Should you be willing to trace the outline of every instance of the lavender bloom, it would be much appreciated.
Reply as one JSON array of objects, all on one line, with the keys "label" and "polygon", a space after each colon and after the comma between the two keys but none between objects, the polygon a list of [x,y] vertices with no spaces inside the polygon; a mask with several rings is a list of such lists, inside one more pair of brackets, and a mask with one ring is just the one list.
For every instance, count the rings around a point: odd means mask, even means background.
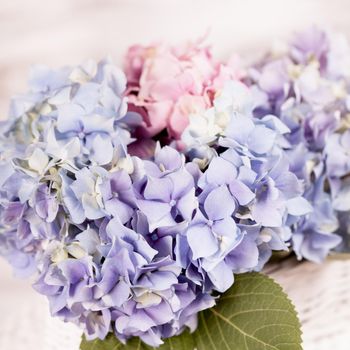
[{"label": "lavender bloom", "polygon": [[238,245],[225,257],[225,262],[230,268],[234,273],[241,273],[249,271],[262,269],[259,263],[260,256],[259,247],[257,243],[259,240],[260,229],[259,225],[250,225],[238,224],[239,228],[242,234],[242,238]]},{"label": "lavender bloom", "polygon": [[91,340],[98,338],[103,340],[108,334],[111,330],[111,313],[109,309],[104,309],[100,311],[91,311],[82,313],[78,321],[78,325],[84,328],[85,332],[86,339]]},{"label": "lavender bloom", "polygon": [[[191,158],[197,160],[202,166],[206,166],[207,164],[215,154],[215,145],[221,135],[223,135],[232,119],[245,121],[250,118],[254,107],[254,102],[248,88],[242,83],[234,81],[228,81],[225,85],[223,89],[214,100],[213,107],[209,109],[202,115],[198,116],[196,115],[190,118],[190,125],[183,131],[182,139]],[[251,126],[248,121],[246,126],[251,131]]]},{"label": "lavender bloom", "polygon": [[[180,276],[181,268],[171,257],[155,258],[157,252],[148,244],[143,236],[124,226],[115,218],[106,225],[104,235],[100,235],[100,242],[95,231],[90,229],[78,235],[79,240],[65,246],[55,242],[47,251],[46,261],[49,263],[34,287],[40,292],[48,296],[53,314],[82,326],[85,330],[89,339],[97,337],[104,338],[112,326],[118,338],[124,341],[133,336],[138,336],[153,347],[162,343],[161,337],[167,337],[179,333],[186,327],[196,328],[196,312],[213,305],[213,298],[209,295],[197,296],[196,287],[189,288],[189,281]],[[80,257],[74,253],[79,252],[75,246],[77,243],[83,250]],[[69,258],[67,252],[77,257],[75,259]],[[93,256],[93,260],[89,257],[86,253]],[[90,243],[92,238],[94,246]]]},{"label": "lavender bloom", "polygon": [[55,70],[38,67],[30,78],[30,92],[13,100],[10,112],[12,119],[1,125],[0,152],[0,251],[22,275],[37,272],[34,288],[48,298],[53,315],[78,325],[85,331],[87,339],[104,338],[111,331],[123,342],[136,335],[152,347],[161,345],[164,339],[197,328],[197,313],[213,306],[218,295],[232,286],[235,273],[260,270],[275,250],[288,250],[292,245],[298,257],[320,262],[341,239],[335,234],[348,223],[343,217],[349,210],[348,111],[350,106],[347,90],[348,75],[335,65],[335,57],[341,56],[345,67],[350,52],[339,37],[333,41],[327,34],[314,29],[305,36],[296,37],[286,55],[276,59],[269,56],[250,70],[247,85],[229,80],[213,98],[212,107],[200,115],[190,116],[190,123],[182,136],[183,153],[170,146],[156,145],[153,157],[146,160],[127,154],[133,131],[140,121],[137,113],[127,113],[127,102],[124,96],[126,81],[124,74],[108,61]]},{"label": "lavender bloom", "polygon": [[67,208],[74,223],[80,224],[87,219],[93,220],[101,218],[105,216],[104,208],[100,186],[107,176],[107,172],[104,168],[98,167],[93,168],[84,168],[75,173],[75,180],[70,179],[70,178],[62,172],[62,179],[63,185],[62,187],[63,201]]},{"label": "lavender bloom", "polygon": [[316,262],[321,262],[328,254],[329,250],[338,245],[341,241],[341,237],[333,233],[338,229],[338,221],[336,213],[332,205],[332,201],[330,195],[324,192],[323,188],[325,177],[323,176],[317,180],[314,187],[311,187],[309,191],[306,195],[312,203],[314,208],[313,212],[301,220],[298,221],[293,234],[293,246],[298,258],[302,258],[303,257]]},{"label": "lavender bloom", "polygon": [[[347,118],[348,111],[347,102],[347,87],[348,71],[344,66],[334,67],[335,57],[341,62],[348,62],[350,58],[350,47],[344,39],[335,34],[327,33],[314,27],[295,36],[286,53],[276,59],[269,56],[252,69],[252,87],[266,96],[264,103],[254,109],[254,114],[260,118],[264,111],[275,114],[289,127],[292,133],[284,135],[289,144],[284,145],[289,158],[290,168],[305,185],[304,197],[312,203],[313,209],[312,213],[298,219],[289,220],[292,230],[292,243],[299,258],[304,257],[318,262],[325,258],[329,251],[340,243],[340,238],[334,234],[339,226],[338,219],[340,212],[348,211],[348,157],[346,153],[348,129]],[[280,86],[278,93],[267,88],[263,82],[270,79]],[[279,65],[278,77],[268,67]]]},{"label": "lavender bloom", "polygon": [[[101,281],[96,285],[95,298],[101,298],[105,305],[109,307],[114,306],[119,307],[128,300],[131,292],[131,281],[135,278],[136,272],[136,267],[146,265],[151,262],[156,253],[156,251],[150,247],[142,236],[138,236],[135,232],[121,225],[117,219],[113,219],[106,227],[107,234],[112,240],[110,249],[102,266],[101,273]],[[119,267],[114,264],[117,259],[123,262]]]},{"label": "lavender bloom", "polygon": [[24,276],[35,272],[36,260],[39,259],[44,250],[44,243],[58,236],[60,231],[61,220],[58,216],[58,203],[54,193],[49,193],[50,190],[44,185],[40,185],[33,180],[30,176],[16,172],[10,175],[4,182],[0,194],[0,206],[1,250],[2,254],[8,259],[15,268],[16,274]]},{"label": "lavender bloom", "polygon": [[193,176],[184,168],[184,158],[177,152],[169,147],[166,147],[156,153],[154,165],[148,161],[144,161],[145,177],[137,186],[139,189],[137,197],[137,205],[147,218],[151,231],[162,226],[174,226],[178,222],[191,220],[193,212],[197,206],[197,201],[195,197],[195,190]]},{"label": "lavender bloom", "polygon": [[136,197],[133,190],[131,178],[130,177],[125,170],[121,169],[121,170],[114,172],[110,173],[108,180],[103,182],[100,186],[106,212],[113,216],[118,218],[124,224],[130,220],[133,214],[136,207]]},{"label": "lavender bloom", "polygon": [[228,272],[226,276],[221,273],[225,270],[223,266],[217,267],[228,253],[234,249],[241,239],[241,235],[232,216],[236,208],[236,204],[234,199],[226,186],[221,186],[212,190],[207,196],[202,207],[202,211],[198,211],[186,232],[187,241],[192,253],[192,259],[196,260],[200,259],[200,265],[202,270],[208,273],[208,277],[212,282],[216,290],[223,292],[231,286],[233,282],[233,275],[231,270],[227,269]]},{"label": "lavender bloom", "polygon": [[35,203],[34,207],[37,215],[43,219],[47,222],[52,222],[56,217],[59,209],[59,205],[55,193],[50,193],[50,189],[45,186],[46,185],[41,185],[37,190],[34,201]]},{"label": "lavender bloom", "polygon": [[31,276],[35,273],[37,269],[37,265],[36,260],[34,254],[28,254],[28,252],[24,252],[16,247],[15,243],[16,237],[13,241],[9,236],[7,237],[0,237],[0,242],[3,249],[0,249],[0,253],[8,262],[12,266],[15,276],[19,278],[27,278]]},{"label": "lavender bloom", "polygon": [[346,211],[350,210],[349,198],[350,192],[349,182],[346,178],[350,171],[350,159],[348,150],[350,145],[350,131],[346,130],[343,134],[338,133],[332,134],[328,139],[325,150],[326,160],[327,174],[331,188],[331,192],[333,199],[333,208],[339,211]]},{"label": "lavender bloom", "polygon": [[190,246],[193,254],[193,259],[206,258],[221,252],[223,253],[227,249],[236,241],[235,233],[237,230],[236,225],[232,217],[233,213],[237,207],[234,199],[226,186],[220,186],[211,191],[205,199],[202,211],[197,212],[186,234]]},{"label": "lavender bloom", "polygon": [[[124,147],[131,142],[130,131],[137,122],[134,115],[126,116],[127,108],[126,99],[122,96],[126,86],[126,79],[123,73],[108,60],[97,63],[90,61],[80,66],[72,68],[63,68],[56,71],[43,67],[37,67],[31,72],[30,85],[31,91],[27,95],[19,96],[12,101],[10,116],[15,119],[14,126],[7,132],[26,143],[41,141],[48,144],[48,153],[57,157],[70,156],[56,148],[54,153],[52,142],[62,143],[64,139],[66,145],[74,143],[75,147],[80,147],[80,151],[76,153],[82,163],[105,165],[113,161],[116,147],[120,146]],[[23,135],[25,128],[34,130],[32,135]]]},{"label": "lavender bloom", "polygon": [[181,333],[187,327],[195,330],[198,311],[212,306],[215,302],[210,289],[204,292],[203,279],[198,286],[186,277],[174,249],[177,236],[186,230],[198,206],[197,183],[201,172],[194,166],[186,165],[184,156],[171,147],[157,148],[154,160],[148,161],[130,157],[126,152],[136,115],[125,115],[126,100],[122,97],[126,79],[111,63],[103,62],[97,65],[90,63],[77,68],[54,71],[41,68],[31,77],[31,94],[14,100],[11,111],[13,120],[2,126],[4,131],[1,142],[0,239],[1,252],[22,275],[37,272],[36,290],[48,297],[52,314],[83,327],[88,339],[103,338],[112,330],[122,341],[134,336],[139,336],[152,346],[162,344],[162,338]]},{"label": "lavender bloom", "polygon": [[[62,202],[62,180],[72,181],[72,173],[79,173],[79,168],[86,162],[85,153],[96,163],[102,163],[93,157],[95,147],[100,143],[104,150],[99,149],[97,153],[109,157],[110,166],[118,168],[118,158],[122,155],[121,148],[125,147],[128,140],[129,130],[125,130],[131,119],[124,116],[126,112],[126,101],[122,96],[126,81],[122,73],[107,60],[96,65],[92,62],[76,68],[65,68],[55,71],[39,66],[32,72],[30,80],[31,91],[27,94],[14,99],[10,111],[10,119],[5,123],[1,123],[0,162],[1,178],[0,205],[4,207],[1,224],[2,240],[4,244],[3,254],[8,256],[7,247],[11,253],[11,259],[17,250],[20,257],[26,254],[40,261],[45,242],[59,236],[65,227],[63,211],[66,204]],[[79,138],[69,123],[73,122],[84,126],[89,132],[91,140]],[[85,110],[85,115],[75,114],[72,120],[68,114],[60,114],[58,110],[78,105]],[[89,216],[93,212],[95,203],[91,203],[91,197],[84,196],[84,204]],[[10,223],[12,215],[16,215],[21,220],[17,225]],[[101,142],[107,138],[113,147],[113,163],[109,145]],[[81,211],[79,207],[72,209],[80,222]],[[17,208],[26,208],[20,216],[15,210],[15,205],[9,203],[16,203]],[[81,195],[77,185],[75,197]],[[85,185],[84,192],[88,185],[85,181],[81,186]]]},{"label": "lavender bloom", "polygon": [[319,62],[322,68],[326,64],[327,56],[329,49],[329,41],[325,32],[319,30],[317,27],[314,26],[302,32],[297,33],[294,37],[291,43],[291,55],[294,60],[301,64],[306,64],[310,61],[315,60]]},{"label": "lavender bloom", "polygon": [[[198,157],[204,147],[209,147],[212,151],[209,164],[203,175],[199,177],[198,184],[201,191],[199,195],[199,207],[186,232],[188,236],[180,235],[177,239],[177,249],[181,264],[187,270],[186,275],[206,290],[215,289],[223,293],[233,282],[232,271],[244,271],[259,270],[270,257],[272,250],[287,250],[291,240],[291,231],[288,223],[304,216],[312,211],[311,205],[303,196],[304,189],[300,180],[291,171],[284,148],[289,148],[290,144],[285,137],[291,130],[279,119],[275,115],[267,114],[260,118],[253,117],[255,107],[254,93],[241,83],[228,82],[214,100],[214,107],[209,110],[207,116],[216,116],[220,122],[221,129],[209,138],[202,137],[199,130],[195,131],[195,125],[190,124],[183,138],[188,147],[188,155]],[[215,197],[214,193],[220,193],[213,206],[209,205],[211,197]],[[221,208],[219,197],[224,199],[225,206]],[[207,160],[203,159],[198,165],[206,164]]]},{"label": "lavender bloom", "polygon": [[[28,245],[29,249],[23,249],[18,245],[19,237],[17,230],[14,228],[5,227],[4,229],[2,226],[0,233],[0,254],[10,263],[13,268],[15,275],[21,278],[25,278],[31,276],[37,269],[35,258],[36,254],[36,249],[31,249],[34,247],[29,243]],[[21,246],[27,248],[24,244]]]},{"label": "lavender bloom", "polygon": [[71,259],[67,258],[55,264],[51,264],[34,285],[34,287],[38,292],[47,296],[49,300],[51,313],[54,315],[58,315],[66,320],[77,319],[79,318],[84,302],[90,302],[92,295],[91,283],[93,282],[93,272],[91,260],[89,258],[77,259]]}]

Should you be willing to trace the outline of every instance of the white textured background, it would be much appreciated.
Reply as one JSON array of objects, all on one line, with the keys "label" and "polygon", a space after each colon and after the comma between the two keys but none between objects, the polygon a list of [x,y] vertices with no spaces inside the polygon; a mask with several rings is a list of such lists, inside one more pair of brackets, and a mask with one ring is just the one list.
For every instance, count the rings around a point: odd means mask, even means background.
[{"label": "white textured background", "polygon": [[[319,24],[347,33],[350,39],[350,0],[145,0],[0,0],[0,118],[6,117],[8,102],[11,95],[25,91],[28,70],[31,64],[43,63],[53,66],[77,63],[88,58],[98,59],[110,54],[117,62],[121,62],[122,56],[128,45],[135,43],[147,43],[164,40],[175,43],[201,36],[209,30],[208,43],[214,44],[214,51],[218,56],[225,57],[232,51],[249,55],[260,53],[271,44],[274,39],[283,38],[295,30],[301,29],[311,24]],[[295,303],[303,323],[305,350],[350,350],[350,262],[340,261],[330,261],[321,266],[306,263],[270,273],[282,283]],[[75,329],[51,320],[44,300],[33,292],[26,282],[14,280],[7,265],[0,261],[0,350],[78,350],[79,334]]]}]

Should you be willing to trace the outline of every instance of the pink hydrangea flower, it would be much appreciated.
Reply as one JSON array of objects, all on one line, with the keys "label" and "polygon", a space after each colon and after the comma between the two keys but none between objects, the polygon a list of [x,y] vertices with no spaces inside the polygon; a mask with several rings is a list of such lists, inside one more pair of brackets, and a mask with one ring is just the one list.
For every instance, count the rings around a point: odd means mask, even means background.
[{"label": "pink hydrangea flower", "polygon": [[218,89],[222,87],[224,81],[230,79],[240,79],[243,75],[243,71],[240,67],[238,58],[234,57],[226,64],[214,60],[209,47],[202,45],[202,40],[179,47],[171,47],[163,45],[155,45],[146,47],[140,46],[131,46],[126,57],[125,70],[128,81],[129,108],[142,114],[144,124],[139,128],[137,136],[152,137],[166,128],[171,140],[179,140],[183,131],[188,124],[189,115],[200,113],[212,105],[212,99]]}]

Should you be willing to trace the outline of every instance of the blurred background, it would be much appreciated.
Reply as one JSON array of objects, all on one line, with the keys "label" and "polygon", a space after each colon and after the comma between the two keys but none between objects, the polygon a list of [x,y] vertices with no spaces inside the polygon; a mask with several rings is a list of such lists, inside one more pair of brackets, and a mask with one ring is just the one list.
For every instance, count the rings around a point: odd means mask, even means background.
[{"label": "blurred background", "polygon": [[[85,0],[0,0],[0,119],[6,118],[10,96],[25,91],[28,72],[31,65],[41,63],[54,67],[79,63],[89,58],[100,59],[110,54],[116,63],[121,63],[126,49],[130,44],[164,41],[176,44],[208,34],[207,44],[212,44],[216,55],[225,58],[234,51],[246,57],[258,54],[269,48],[274,40],[285,38],[293,32],[314,24],[344,32],[350,37],[350,2],[346,0],[296,0],[292,1],[270,0]],[[284,269],[269,269],[270,274],[282,283],[296,305],[303,324],[305,350],[350,350],[350,262],[345,261],[329,261],[321,266],[310,264],[294,265]],[[50,319],[45,300],[32,291],[28,282],[14,279],[7,264],[0,260],[0,350],[16,350],[24,347],[28,350],[78,350],[79,330]]]},{"label": "blurred background", "polygon": [[348,0],[302,0],[290,1],[268,0],[83,0],[0,0],[0,115],[4,117],[7,112],[8,99],[12,94],[24,91],[29,68],[32,64],[43,63],[53,66],[79,63],[88,58],[98,59],[110,54],[116,62],[120,62],[127,47],[134,43],[149,43],[162,40],[174,43],[197,38],[209,33],[207,42],[214,45],[214,54],[225,57],[234,50],[243,54],[259,52],[271,45],[274,39],[282,38],[294,31],[312,24],[318,24],[350,33],[349,15],[350,5]]}]

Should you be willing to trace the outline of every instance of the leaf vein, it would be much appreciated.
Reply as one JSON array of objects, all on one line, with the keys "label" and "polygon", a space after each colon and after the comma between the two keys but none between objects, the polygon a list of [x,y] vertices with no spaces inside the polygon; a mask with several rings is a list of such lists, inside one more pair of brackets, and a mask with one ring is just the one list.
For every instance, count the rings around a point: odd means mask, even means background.
[{"label": "leaf vein", "polygon": [[273,309],[266,308],[262,309],[256,309],[240,311],[233,314],[227,319],[231,320],[235,317],[243,314],[259,312],[276,312],[289,313],[289,310],[279,309]]},{"label": "leaf vein", "polygon": [[212,308],[212,309],[209,310],[212,312],[229,324],[234,328],[240,333],[246,337],[250,338],[259,343],[265,346],[271,348],[269,349],[280,350],[272,345],[268,344],[257,338],[247,333],[242,329],[236,325],[229,319],[222,315]]},{"label": "leaf vein", "polygon": [[218,320],[218,317],[215,313],[214,315],[214,319],[215,319],[219,330],[222,338],[227,349],[230,350],[230,348],[227,342],[220,326],[220,324]]},{"label": "leaf vein", "polygon": [[214,343],[208,328],[206,322],[205,318],[204,317],[203,313],[201,313],[201,318],[205,329],[209,339],[214,349],[217,349],[215,343]]}]

